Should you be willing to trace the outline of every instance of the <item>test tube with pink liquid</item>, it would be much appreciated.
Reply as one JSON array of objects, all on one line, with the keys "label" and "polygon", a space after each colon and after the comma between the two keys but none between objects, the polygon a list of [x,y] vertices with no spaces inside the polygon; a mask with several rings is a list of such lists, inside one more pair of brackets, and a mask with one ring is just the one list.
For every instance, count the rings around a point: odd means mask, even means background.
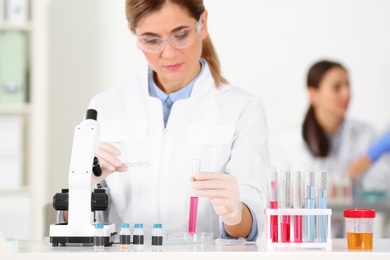
[{"label": "test tube with pink liquid", "polygon": [[[190,235],[194,235],[196,232],[197,217],[198,199],[198,195],[197,197],[192,189],[192,193],[190,197],[190,208],[189,217],[188,228],[188,232]],[[198,159],[194,159],[193,161],[192,170],[192,175],[193,177],[195,173],[200,172],[200,162],[202,162]]]},{"label": "test tube with pink liquid", "polygon": [[[277,209],[278,207],[277,193],[278,181],[277,172],[275,168],[271,168],[270,175],[270,186],[269,190],[270,192],[269,196],[270,202],[269,200],[270,205],[270,209]],[[274,216],[270,216],[270,237],[273,243],[274,242],[278,242],[278,217],[279,216],[275,215]]]},{"label": "test tube with pink liquid", "polygon": [[[290,192],[290,172],[288,171],[282,171],[282,177],[281,175],[282,181],[282,195],[281,200],[282,198],[281,208],[285,208],[286,209],[290,208],[291,203],[290,198],[291,193]],[[281,221],[281,242],[290,242],[290,215],[283,215]]]}]

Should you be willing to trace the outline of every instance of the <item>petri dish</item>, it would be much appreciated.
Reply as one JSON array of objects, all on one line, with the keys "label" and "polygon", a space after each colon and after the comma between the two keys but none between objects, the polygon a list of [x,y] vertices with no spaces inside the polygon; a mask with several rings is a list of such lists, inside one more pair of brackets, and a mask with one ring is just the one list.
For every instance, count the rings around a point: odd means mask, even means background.
[{"label": "petri dish", "polygon": [[387,191],[383,190],[361,190],[357,192],[363,202],[370,203],[377,203],[379,202],[386,197],[387,193]]},{"label": "petri dish", "polygon": [[167,236],[167,241],[171,243],[206,243],[213,242],[213,233],[204,232],[196,233],[192,235],[186,232],[177,232],[173,233],[168,233]]}]

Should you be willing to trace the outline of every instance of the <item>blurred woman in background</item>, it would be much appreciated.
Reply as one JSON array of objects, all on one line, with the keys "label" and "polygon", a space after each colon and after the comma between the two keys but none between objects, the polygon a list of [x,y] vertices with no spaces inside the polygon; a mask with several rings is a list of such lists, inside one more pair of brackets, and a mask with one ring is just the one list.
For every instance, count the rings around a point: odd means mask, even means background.
[{"label": "blurred woman in background", "polygon": [[[284,157],[285,167],[291,170],[311,171],[324,170],[328,172],[328,185],[335,181],[338,183],[348,181],[348,168],[349,164],[360,156],[369,146],[375,138],[375,133],[372,127],[364,123],[353,120],[347,117],[347,113],[351,98],[351,92],[349,76],[346,68],[342,65],[338,63],[324,60],[316,63],[310,68],[307,77],[307,91],[310,103],[307,113],[302,124],[283,133],[281,140],[281,145]],[[356,178],[355,187],[360,187],[360,178]],[[328,193],[336,192],[336,190],[330,190]]]}]

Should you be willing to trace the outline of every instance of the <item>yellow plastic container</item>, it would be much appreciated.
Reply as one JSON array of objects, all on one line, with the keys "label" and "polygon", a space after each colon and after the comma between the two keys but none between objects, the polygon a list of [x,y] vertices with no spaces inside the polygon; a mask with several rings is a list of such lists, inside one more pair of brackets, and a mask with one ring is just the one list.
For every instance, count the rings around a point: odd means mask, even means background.
[{"label": "yellow plastic container", "polygon": [[346,228],[346,233],[348,248],[348,250],[367,251],[371,251],[373,247],[373,230],[375,214],[375,210],[369,209],[345,209],[344,213]]}]

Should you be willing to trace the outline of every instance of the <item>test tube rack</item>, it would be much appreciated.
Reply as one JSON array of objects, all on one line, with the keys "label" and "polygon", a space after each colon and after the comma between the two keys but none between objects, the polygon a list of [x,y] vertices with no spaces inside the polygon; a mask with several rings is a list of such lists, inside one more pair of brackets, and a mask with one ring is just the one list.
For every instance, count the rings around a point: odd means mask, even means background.
[{"label": "test tube rack", "polygon": [[[266,245],[267,250],[274,250],[277,248],[301,248],[324,249],[327,251],[332,251],[331,226],[331,221],[332,209],[300,209],[286,208],[284,209],[264,209],[265,219],[265,225],[266,235],[265,239]],[[300,216],[304,217],[307,216],[327,216],[327,233],[326,242],[281,242],[281,235],[280,220],[282,216],[291,216],[289,217]],[[271,216],[278,216],[279,221],[278,222],[278,242],[272,242],[270,235],[271,233]]]}]

